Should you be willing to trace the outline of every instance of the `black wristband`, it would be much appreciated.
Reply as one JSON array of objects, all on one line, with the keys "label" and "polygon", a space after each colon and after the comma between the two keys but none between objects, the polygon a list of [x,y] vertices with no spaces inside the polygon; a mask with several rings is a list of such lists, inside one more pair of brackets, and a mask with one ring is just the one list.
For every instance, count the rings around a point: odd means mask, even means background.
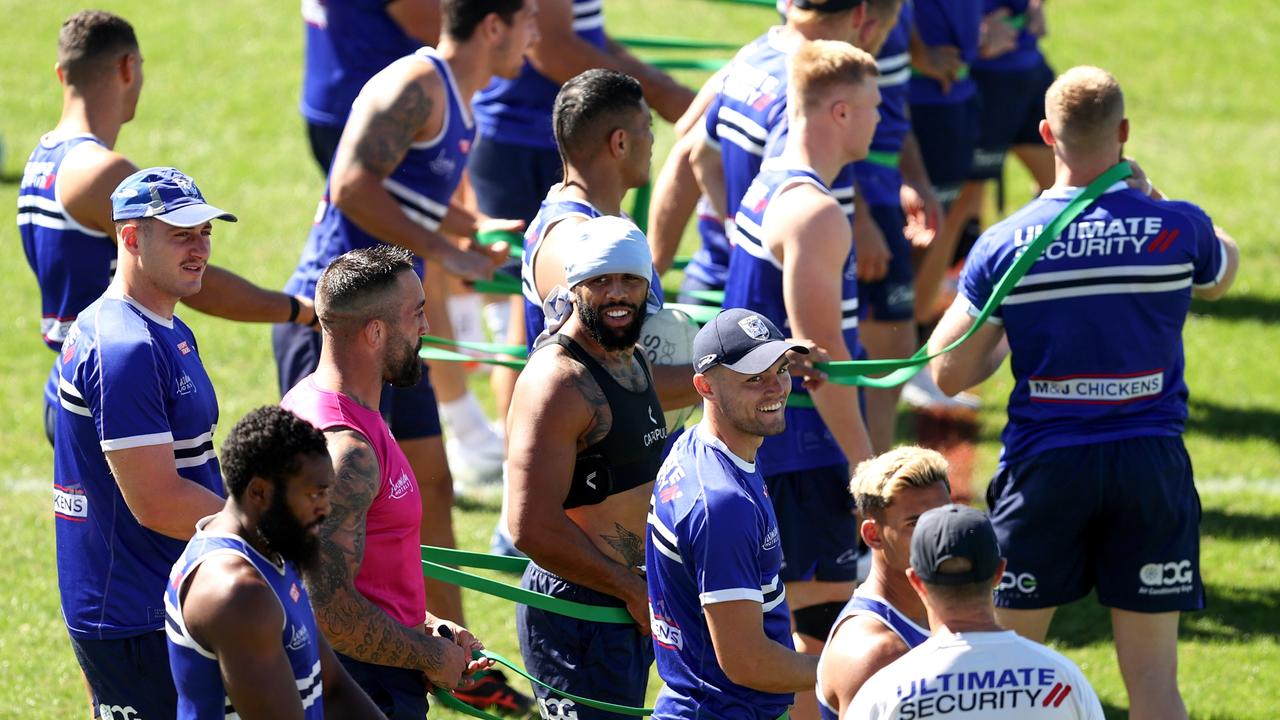
[{"label": "black wristband", "polygon": [[290,315],[288,319],[288,323],[295,323],[300,313],[301,305],[298,299],[290,294],[289,298],[290,306]]}]

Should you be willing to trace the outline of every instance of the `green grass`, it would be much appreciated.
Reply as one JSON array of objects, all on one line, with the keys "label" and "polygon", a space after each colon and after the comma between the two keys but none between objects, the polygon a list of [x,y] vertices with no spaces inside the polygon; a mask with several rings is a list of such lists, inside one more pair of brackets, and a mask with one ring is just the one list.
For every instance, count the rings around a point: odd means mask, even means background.
[{"label": "green grass", "polygon": [[[1129,150],[1167,194],[1194,199],[1241,242],[1242,272],[1230,297],[1216,304],[1197,304],[1185,334],[1192,410],[1187,440],[1201,483],[1205,511],[1203,561],[1210,608],[1184,619],[1181,655],[1183,692],[1195,718],[1270,718],[1280,704],[1278,631],[1280,619],[1280,375],[1273,360],[1280,342],[1280,290],[1270,278],[1280,277],[1280,245],[1266,217],[1280,185],[1280,124],[1274,120],[1280,64],[1280,17],[1268,0],[1239,0],[1210,7],[1163,0],[1121,3],[1056,0],[1049,4],[1051,35],[1045,44],[1056,68],[1091,62],[1111,69],[1126,87],[1133,132]],[[225,0],[219,3],[146,3],[135,1],[101,3],[133,21],[143,46],[147,79],[137,119],[123,130],[118,148],[140,165],[173,164],[194,175],[212,201],[239,214],[241,223],[218,227],[214,260],[272,288],[284,283],[300,251],[323,184],[308,155],[297,109],[301,35],[295,4]],[[0,323],[0,551],[8,560],[0,594],[0,717],[76,718],[83,695],[58,612],[48,491],[52,458],[40,431],[40,389],[52,356],[39,347],[36,289],[19,249],[13,218],[18,176],[30,146],[57,121],[61,98],[52,71],[58,25],[80,5],[59,0],[34,3],[0,0],[0,135],[6,148],[0,178],[0,241],[6,249],[0,272],[5,301]],[[187,312],[221,401],[223,430],[251,407],[277,400],[267,327],[229,323]],[[746,42],[773,18],[765,9],[700,0],[610,0],[608,20],[613,31]],[[1088,599],[1062,610],[1052,635],[1054,644],[1082,665],[1114,717],[1125,717],[1126,700],[1110,646],[1105,612]],[[496,650],[515,656],[513,609],[503,602],[467,594],[468,623]],[[987,477],[995,464],[1009,380],[1003,374],[985,385],[978,476]],[[455,514],[461,544],[484,549],[497,512],[493,503],[461,503]],[[1026,175],[1014,167],[1008,177],[1010,208],[1028,198]],[[660,127],[655,165],[670,144],[670,131]],[[702,82],[700,73],[679,73],[690,85]]]}]

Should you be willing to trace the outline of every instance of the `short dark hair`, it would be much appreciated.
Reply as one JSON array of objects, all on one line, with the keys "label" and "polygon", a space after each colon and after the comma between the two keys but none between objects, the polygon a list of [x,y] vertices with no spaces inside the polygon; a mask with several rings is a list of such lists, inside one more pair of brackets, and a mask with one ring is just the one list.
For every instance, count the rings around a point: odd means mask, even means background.
[{"label": "short dark hair", "polygon": [[608,134],[617,128],[624,114],[640,110],[643,105],[643,89],[638,80],[624,73],[606,69],[590,69],[572,78],[563,85],[556,97],[553,109],[554,135],[563,160],[579,158],[607,139]]},{"label": "short dark hair", "polygon": [[496,13],[507,25],[511,24],[516,13],[524,7],[524,0],[443,0],[440,5],[444,33],[458,41],[465,41],[471,38],[478,26],[489,13]]},{"label": "short dark hair", "polygon": [[65,80],[69,85],[80,85],[98,78],[105,69],[122,55],[136,51],[139,46],[131,24],[117,15],[97,10],[84,10],[73,15],[64,22],[59,33],[58,62],[63,71]]},{"label": "short dark hair", "polygon": [[321,275],[316,285],[315,298],[318,313],[323,327],[330,332],[342,324],[354,322],[362,326],[371,319],[385,317],[387,293],[395,284],[396,278],[400,273],[413,270],[413,254],[405,248],[386,244],[350,251],[334,259]]},{"label": "short dark hair", "polygon": [[263,406],[248,413],[233,426],[222,446],[220,463],[224,484],[229,494],[236,499],[241,497],[253,477],[260,477],[271,481],[276,488],[283,488],[290,477],[301,471],[301,458],[313,456],[327,456],[326,439],[321,431],[293,413],[278,406]]}]

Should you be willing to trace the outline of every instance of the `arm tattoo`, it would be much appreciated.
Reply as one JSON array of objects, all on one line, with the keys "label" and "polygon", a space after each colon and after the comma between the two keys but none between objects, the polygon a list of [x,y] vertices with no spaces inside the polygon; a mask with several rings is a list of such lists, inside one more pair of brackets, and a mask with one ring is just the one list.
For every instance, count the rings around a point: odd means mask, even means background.
[{"label": "arm tattoo", "polygon": [[[438,667],[441,659],[439,651],[423,634],[401,625],[362,595],[353,584],[363,558],[366,535],[366,515],[380,487],[380,476],[377,458],[363,436],[351,430],[327,432],[335,463],[335,482],[331,494],[331,513],[321,527],[318,559],[303,575],[312,599],[317,622],[335,650],[365,662],[432,671]],[[335,448],[333,444],[338,437],[346,438],[343,448]]]},{"label": "arm tattoo", "polygon": [[417,80],[407,83],[390,104],[371,111],[366,118],[354,151],[356,159],[362,167],[381,177],[388,177],[402,160],[414,137],[430,117],[434,104]]},{"label": "arm tattoo", "polygon": [[592,413],[592,419],[590,424],[582,435],[582,448],[588,447],[604,439],[611,429],[612,419],[611,408],[603,390],[586,367],[566,356],[562,360],[571,376],[577,390]]},{"label": "arm tattoo", "polygon": [[645,555],[644,538],[632,532],[616,521],[614,525],[618,535],[600,535],[622,558],[629,567],[639,567],[645,565]]}]

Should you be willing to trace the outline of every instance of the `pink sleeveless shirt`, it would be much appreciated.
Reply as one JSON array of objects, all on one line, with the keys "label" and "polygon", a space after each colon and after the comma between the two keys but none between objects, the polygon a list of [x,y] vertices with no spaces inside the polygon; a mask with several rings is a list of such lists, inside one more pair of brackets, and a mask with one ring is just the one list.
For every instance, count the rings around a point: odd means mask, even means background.
[{"label": "pink sleeveless shirt", "polygon": [[426,610],[425,589],[421,566],[419,530],[422,513],[419,491],[416,479],[406,458],[379,412],[364,408],[349,396],[315,387],[312,376],[306,376],[281,400],[281,405],[322,430],[345,426],[362,434],[373,447],[380,468],[380,487],[367,513],[365,547],[361,565],[353,583],[359,592],[403,625],[412,627],[423,624]]}]

